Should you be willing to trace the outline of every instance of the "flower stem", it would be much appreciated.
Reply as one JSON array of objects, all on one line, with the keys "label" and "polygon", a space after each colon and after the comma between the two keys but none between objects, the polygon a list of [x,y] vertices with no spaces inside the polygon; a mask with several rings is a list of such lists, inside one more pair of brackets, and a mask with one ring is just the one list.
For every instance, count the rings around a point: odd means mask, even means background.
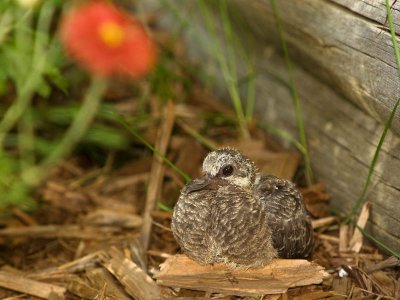
[{"label": "flower stem", "polygon": [[30,169],[24,172],[22,177],[29,185],[37,185],[54,165],[71,153],[74,148],[84,135],[95,117],[101,101],[101,97],[107,85],[105,80],[102,78],[94,78],[91,83],[86,93],[84,101],[73,122],[70,126],[62,139],[56,147],[42,163],[38,166]]},{"label": "flower stem", "polygon": [[[0,122],[0,154],[3,148],[3,142],[9,131],[13,128],[24,113],[30,106],[33,97],[42,79],[43,73],[45,69],[49,54],[54,47],[56,41],[40,41],[40,39],[48,33],[54,10],[53,4],[45,3],[40,12],[34,41],[31,35],[27,35],[27,30],[31,25],[32,16],[30,12],[21,18],[22,19],[15,30],[16,42],[16,51],[21,55],[32,47],[33,49],[30,65],[26,66],[30,70],[25,77],[15,79],[17,83],[17,98],[14,104],[8,108]],[[47,50],[43,49],[43,45],[47,45]]]}]

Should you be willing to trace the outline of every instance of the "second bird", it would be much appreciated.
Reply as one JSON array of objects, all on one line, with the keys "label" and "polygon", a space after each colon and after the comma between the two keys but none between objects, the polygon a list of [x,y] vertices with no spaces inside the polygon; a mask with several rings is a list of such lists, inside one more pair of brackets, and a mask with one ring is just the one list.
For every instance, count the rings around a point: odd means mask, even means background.
[{"label": "second bird", "polygon": [[313,245],[313,232],[310,218],[304,206],[301,194],[290,181],[259,174],[253,162],[236,150],[228,148],[224,148],[208,154],[203,163],[203,176],[192,181],[185,186],[175,207],[172,220],[172,231],[178,243],[186,255],[201,264],[227,263],[234,267],[262,267],[274,258],[307,258],[311,256]]}]

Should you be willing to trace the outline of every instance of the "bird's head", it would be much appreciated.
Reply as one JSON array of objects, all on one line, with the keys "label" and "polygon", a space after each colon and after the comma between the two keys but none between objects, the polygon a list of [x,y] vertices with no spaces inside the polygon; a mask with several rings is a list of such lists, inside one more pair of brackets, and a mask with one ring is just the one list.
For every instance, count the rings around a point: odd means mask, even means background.
[{"label": "bird's head", "polygon": [[191,192],[205,189],[210,190],[215,190],[222,186],[231,185],[243,188],[252,188],[254,184],[256,176],[256,168],[253,162],[248,158],[235,149],[227,148],[223,148],[209,153],[203,162],[203,176],[192,181],[187,187],[187,191]]}]

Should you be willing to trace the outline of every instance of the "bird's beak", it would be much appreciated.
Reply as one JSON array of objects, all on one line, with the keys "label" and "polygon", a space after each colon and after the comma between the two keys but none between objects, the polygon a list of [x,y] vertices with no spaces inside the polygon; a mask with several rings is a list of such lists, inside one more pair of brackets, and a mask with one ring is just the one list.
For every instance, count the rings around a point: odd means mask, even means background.
[{"label": "bird's beak", "polygon": [[204,175],[203,177],[197,178],[190,182],[186,185],[186,192],[189,193],[205,189],[208,190],[214,190],[218,189],[219,185],[214,178],[212,178],[208,175]]}]

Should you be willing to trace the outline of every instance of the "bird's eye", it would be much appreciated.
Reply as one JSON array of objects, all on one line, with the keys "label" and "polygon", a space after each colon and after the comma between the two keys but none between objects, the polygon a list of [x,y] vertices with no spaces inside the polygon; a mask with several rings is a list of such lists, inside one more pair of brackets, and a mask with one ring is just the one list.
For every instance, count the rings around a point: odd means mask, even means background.
[{"label": "bird's eye", "polygon": [[228,166],[224,166],[222,170],[222,174],[227,177],[228,176],[229,176],[233,173],[234,169],[232,165],[226,165]]}]

